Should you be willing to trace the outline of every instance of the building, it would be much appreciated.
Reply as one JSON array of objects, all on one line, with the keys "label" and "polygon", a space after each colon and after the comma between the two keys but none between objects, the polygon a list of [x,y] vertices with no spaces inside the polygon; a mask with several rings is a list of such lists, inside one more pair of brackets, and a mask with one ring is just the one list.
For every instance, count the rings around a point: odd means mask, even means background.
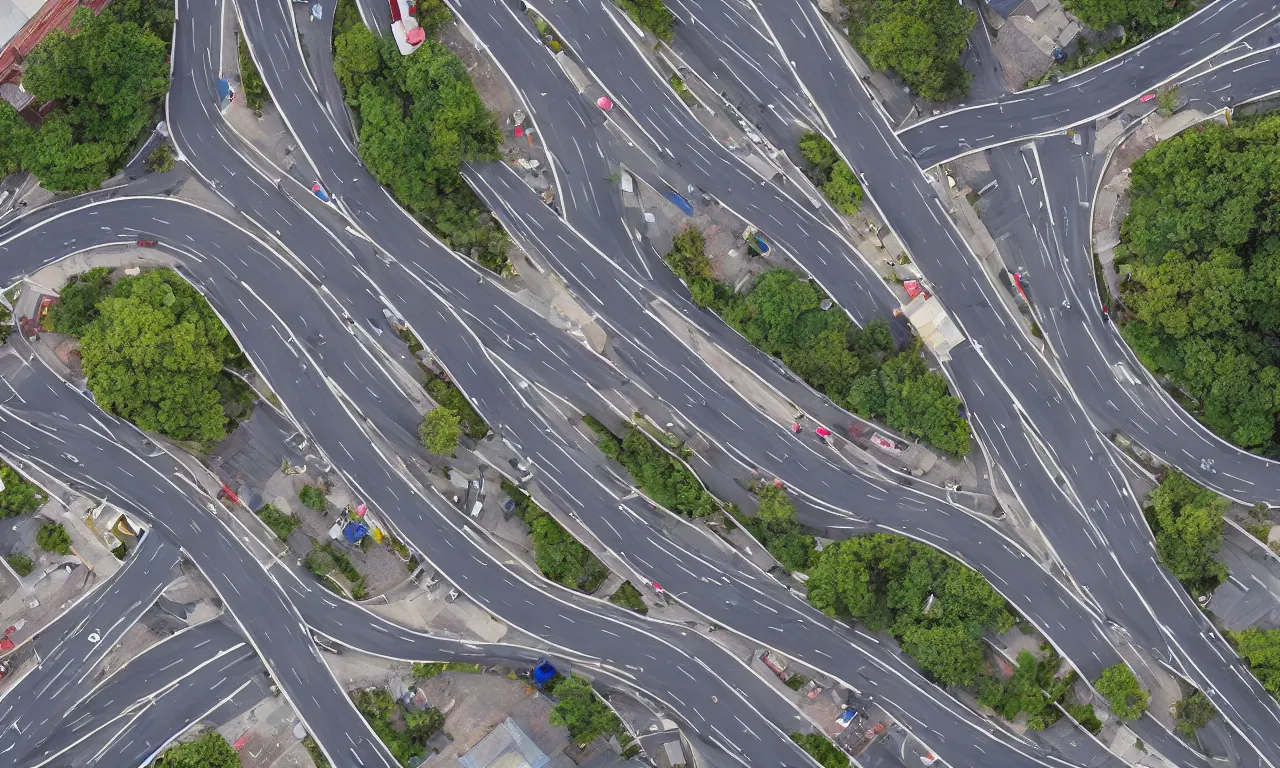
[{"label": "building", "polygon": [[459,768],[544,768],[551,760],[516,723],[512,718],[508,717],[475,745],[472,749],[458,758]]},{"label": "building", "polygon": [[31,105],[32,96],[20,88],[24,59],[54,28],[66,28],[79,5],[84,5],[99,13],[110,0],[0,0],[0,96],[21,110]]}]

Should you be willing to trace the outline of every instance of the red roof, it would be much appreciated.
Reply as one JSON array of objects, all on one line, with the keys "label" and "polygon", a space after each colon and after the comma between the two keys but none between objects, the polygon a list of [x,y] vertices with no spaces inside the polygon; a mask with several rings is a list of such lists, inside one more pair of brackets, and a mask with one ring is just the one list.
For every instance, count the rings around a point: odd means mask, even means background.
[{"label": "red roof", "polygon": [[[79,4],[76,0],[48,0],[35,15],[31,17],[19,32],[0,52],[0,82],[7,82],[18,79],[21,73],[19,64],[54,28],[66,28]],[[83,4],[98,13],[108,4],[109,0],[86,0]]]}]

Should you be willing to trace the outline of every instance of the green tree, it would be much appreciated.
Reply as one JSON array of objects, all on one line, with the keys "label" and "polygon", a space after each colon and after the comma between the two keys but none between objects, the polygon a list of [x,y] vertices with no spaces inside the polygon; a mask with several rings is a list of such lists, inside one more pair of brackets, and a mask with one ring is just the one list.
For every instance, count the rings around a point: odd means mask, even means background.
[{"label": "green tree", "polygon": [[1207,725],[1219,713],[1203,692],[1196,690],[1189,695],[1182,698],[1175,706],[1176,731],[1189,738],[1194,738],[1196,732]]},{"label": "green tree", "polygon": [[26,164],[26,159],[34,140],[34,131],[7,101],[0,100],[0,175],[6,175],[17,172]]},{"label": "green tree", "polygon": [[424,417],[418,428],[418,435],[422,444],[429,452],[445,456],[452,455],[457,446],[462,433],[461,422],[457,414],[446,406],[437,406]]},{"label": "green tree", "polygon": [[841,162],[832,169],[831,178],[821,189],[824,195],[838,212],[848,215],[852,215],[858,211],[863,197],[863,190],[856,176],[846,163]]},{"label": "green tree", "polygon": [[815,551],[814,540],[796,520],[794,503],[783,489],[767,483],[757,491],[758,500],[757,517],[760,523],[758,530],[753,531],[773,556],[788,570],[803,571],[808,568]]},{"label": "green tree", "polygon": [[164,0],[114,0],[103,13],[110,12],[119,22],[132,22],[168,45],[172,38],[175,19],[175,4]]},{"label": "green tree", "polygon": [[801,733],[795,732],[790,735],[791,739],[803,749],[824,768],[848,768],[850,764],[849,758],[827,738],[820,733]]},{"label": "green tree", "polygon": [[16,471],[7,465],[0,463],[0,479],[4,485],[4,490],[0,492],[0,519],[34,512],[48,500],[47,495],[36,486],[28,481]]},{"label": "green tree", "polygon": [[335,37],[333,64],[336,76],[349,96],[359,93],[364,84],[370,81],[382,69],[381,40],[367,27],[358,23]]},{"label": "green tree", "polygon": [[978,20],[975,12],[951,0],[844,0],[851,13],[849,31],[850,40],[873,68],[895,71],[911,89],[930,100],[942,100],[962,96],[967,89],[971,75],[960,65],[960,58],[966,47],[968,34]]},{"label": "green tree", "polygon": [[241,764],[239,753],[216,731],[208,731],[193,741],[179,743],[169,748],[157,758],[154,764],[155,768],[239,768]]},{"label": "green tree", "polygon": [[45,187],[62,191],[82,191],[95,186],[122,164],[130,147],[151,119],[168,86],[167,42],[131,21],[119,21],[112,12],[95,16],[90,9],[79,8],[67,31],[55,29],[27,56],[22,84],[39,102],[56,101],[58,105],[39,131],[27,158],[27,165]]},{"label": "green tree", "polygon": [[825,136],[817,132],[807,131],[799,138],[798,147],[806,162],[804,172],[815,185],[821,187],[830,181],[832,169],[842,161],[838,152]]},{"label": "green tree", "polygon": [[241,360],[241,352],[205,300],[177,274],[169,270],[156,270],[117,281],[111,295],[98,303],[99,317],[83,331],[81,351],[87,382],[99,406],[140,426],[177,440],[195,440],[211,444],[225,438],[229,419],[223,405],[224,393],[237,387],[224,383],[224,367]]},{"label": "green tree", "polygon": [[1142,688],[1140,683],[1130,668],[1123,663],[1119,663],[1104,670],[1102,674],[1095,683],[1095,687],[1100,695],[1107,700],[1113,712],[1119,717],[1126,720],[1136,720],[1146,711],[1151,694]]},{"label": "green tree", "polygon": [[106,293],[109,286],[110,269],[103,267],[97,267],[70,279],[60,292],[59,301],[50,308],[48,316],[48,324],[56,332],[78,337],[82,335],[85,330],[99,315],[97,305]]},{"label": "green tree", "polygon": [[324,492],[321,488],[311,485],[307,485],[298,491],[298,498],[303,505],[313,510],[323,512],[326,507],[326,497]]},{"label": "green tree", "polygon": [[38,546],[46,551],[62,555],[70,554],[71,544],[71,539],[65,528],[59,523],[50,521],[45,523],[38,529],[36,540]]},{"label": "green tree", "polygon": [[567,727],[570,736],[576,744],[587,745],[598,737],[613,734],[622,728],[621,722],[609,707],[595,694],[590,681],[583,677],[573,674],[561,681],[555,688],[556,703],[550,715],[550,724]]},{"label": "green tree", "polygon": [[1157,552],[1163,564],[1189,589],[1198,592],[1209,590],[1226,577],[1227,568],[1214,558],[1222,545],[1223,515],[1229,504],[1225,499],[1195,483],[1175,470],[1170,470],[1160,484],[1149,495],[1150,506],[1147,511],[1148,520],[1155,534]]},{"label": "green tree", "polygon": [[1250,628],[1241,632],[1231,633],[1230,637],[1234,642],[1241,657],[1247,661],[1253,673],[1266,690],[1274,697],[1280,698],[1280,630],[1273,629],[1267,630]]},{"label": "green tree", "polygon": [[1160,24],[1161,17],[1166,14],[1167,6],[1178,4],[1177,0],[1170,4],[1167,0],[1065,0],[1065,8],[1079,18],[1085,25],[1097,30],[1103,30],[1116,25],[1126,25],[1135,23],[1156,26]]},{"label": "green tree", "polygon": [[1085,704],[1081,705],[1075,705],[1067,707],[1070,714],[1080,725],[1096,735],[1101,731],[1102,724],[1096,713],[1092,704]]},{"label": "green tree", "polygon": [[662,0],[618,0],[620,4],[636,23],[648,30],[661,40],[668,42],[672,40],[675,21],[675,17],[665,6]]},{"label": "green tree", "polygon": [[20,576],[27,576],[35,569],[35,563],[29,556],[23,553],[14,553],[7,556],[6,559],[10,567]]}]

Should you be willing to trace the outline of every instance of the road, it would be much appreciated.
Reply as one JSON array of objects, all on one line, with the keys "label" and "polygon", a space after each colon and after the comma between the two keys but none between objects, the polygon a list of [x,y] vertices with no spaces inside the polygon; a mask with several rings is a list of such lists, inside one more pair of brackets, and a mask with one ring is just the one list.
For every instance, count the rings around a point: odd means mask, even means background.
[{"label": "road", "polygon": [[897,134],[922,168],[928,168],[967,153],[1053,133],[1107,115],[1144,92],[1148,92],[1205,61],[1239,39],[1272,23],[1280,12],[1280,4],[1272,0],[1219,0],[1206,4],[1189,18],[1129,51],[1052,83],[968,106],[917,122]]}]

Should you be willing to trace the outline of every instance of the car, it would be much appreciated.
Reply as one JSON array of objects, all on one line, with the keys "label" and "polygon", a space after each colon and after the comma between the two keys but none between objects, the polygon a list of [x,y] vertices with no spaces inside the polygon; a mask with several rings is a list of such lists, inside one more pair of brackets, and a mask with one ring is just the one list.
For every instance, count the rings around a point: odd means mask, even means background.
[{"label": "car", "polygon": [[138,246],[143,247],[155,247],[156,241],[147,236],[140,236],[136,242]]},{"label": "car", "polygon": [[323,202],[330,203],[332,200],[324,188],[318,181],[313,183],[311,189],[314,195]]},{"label": "car", "polygon": [[613,101],[606,96],[601,96],[596,100],[596,104],[602,111],[609,112],[613,106]]},{"label": "car", "polygon": [[1148,102],[1153,99],[1158,95],[1154,92],[1143,95],[1139,100],[1140,103],[1144,103]]},{"label": "car", "polygon": [[459,591],[455,587],[448,592],[445,598],[445,602],[450,604],[456,601],[460,595]]}]

